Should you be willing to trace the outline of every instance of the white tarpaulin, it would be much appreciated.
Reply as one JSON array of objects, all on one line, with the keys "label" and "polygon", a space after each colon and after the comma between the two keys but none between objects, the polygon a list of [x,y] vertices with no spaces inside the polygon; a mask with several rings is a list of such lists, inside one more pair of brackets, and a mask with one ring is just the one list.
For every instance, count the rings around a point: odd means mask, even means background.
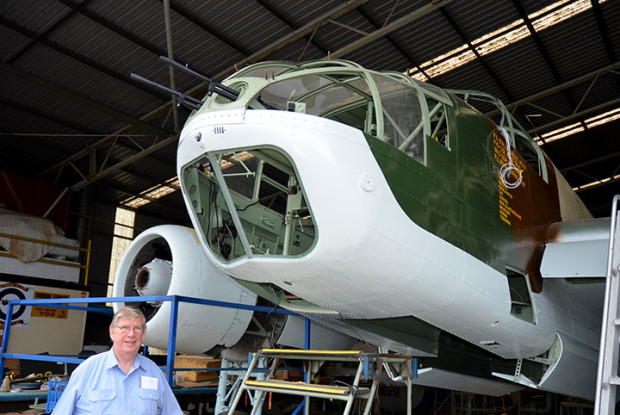
[{"label": "white tarpaulin", "polygon": [[[51,242],[60,243],[64,238],[64,234],[62,230],[48,219],[24,214],[5,209],[0,209],[0,232],[7,234],[13,235]],[[54,246],[3,237],[0,237],[0,244],[5,250],[14,255],[22,262],[27,263],[35,261],[54,249]]]}]

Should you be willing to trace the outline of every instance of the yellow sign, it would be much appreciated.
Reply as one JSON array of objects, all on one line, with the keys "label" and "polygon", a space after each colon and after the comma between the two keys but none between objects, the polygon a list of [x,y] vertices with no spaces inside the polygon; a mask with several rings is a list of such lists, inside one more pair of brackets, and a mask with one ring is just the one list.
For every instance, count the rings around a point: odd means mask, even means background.
[{"label": "yellow sign", "polygon": [[[517,218],[520,222],[522,218],[520,214],[511,207],[511,202],[513,196],[503,182],[501,175],[498,178],[499,202],[499,218],[508,225],[512,225],[513,218]],[[498,130],[493,130],[494,142],[494,158],[500,165],[504,165],[509,161],[505,138],[500,134]],[[518,169],[525,171],[526,167],[524,162],[515,154],[514,160],[513,161]],[[510,176],[516,176],[516,172],[512,171]],[[522,181],[521,186],[525,187],[525,181]],[[515,181],[517,177],[512,177]]]},{"label": "yellow sign", "polygon": [[[67,319],[68,313],[69,310],[65,309],[53,308],[48,307],[32,306],[32,317],[39,317],[52,318]],[[48,299],[69,298],[70,296],[66,294],[49,293],[34,291],[34,299]]]}]

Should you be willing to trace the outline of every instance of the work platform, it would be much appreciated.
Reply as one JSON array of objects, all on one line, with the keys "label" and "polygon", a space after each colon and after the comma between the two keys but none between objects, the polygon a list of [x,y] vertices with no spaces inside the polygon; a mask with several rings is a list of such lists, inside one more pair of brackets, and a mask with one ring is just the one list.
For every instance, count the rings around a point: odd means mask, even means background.
[{"label": "work platform", "polygon": [[[252,358],[240,388],[227,414],[232,415],[244,391],[258,391],[259,395],[255,400],[251,415],[256,415],[261,407],[266,392],[303,396],[304,414],[308,415],[310,410],[310,398],[337,400],[347,402],[342,415],[348,415],[353,407],[355,399],[360,399],[362,404],[365,404],[364,415],[369,415],[379,384],[379,380],[385,364],[392,365],[406,383],[408,395],[411,395],[412,383],[411,379],[417,376],[417,360],[411,356],[353,351],[300,350],[284,349],[265,349],[259,352],[252,354]],[[353,382],[349,385],[330,385],[313,383],[312,381],[320,368],[326,362],[348,362],[357,363],[357,367]],[[274,379],[275,374],[282,362],[289,360],[300,360],[305,362],[306,374],[304,382],[296,382]],[[265,380],[252,380],[250,377],[257,363],[266,359],[274,359]],[[371,381],[371,387],[359,386],[362,380]],[[407,414],[411,415],[411,403],[408,399]]]}]

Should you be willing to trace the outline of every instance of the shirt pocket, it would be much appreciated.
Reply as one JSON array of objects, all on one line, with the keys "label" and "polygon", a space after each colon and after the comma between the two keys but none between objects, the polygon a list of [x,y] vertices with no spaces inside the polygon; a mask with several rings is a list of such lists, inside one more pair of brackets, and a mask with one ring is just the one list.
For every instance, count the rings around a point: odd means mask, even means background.
[{"label": "shirt pocket", "polygon": [[90,391],[89,395],[89,399],[92,403],[93,407],[97,413],[104,414],[111,413],[113,412],[106,412],[106,410],[110,410],[111,403],[112,403],[116,396],[116,393],[114,389],[99,389]]},{"label": "shirt pocket", "polygon": [[140,404],[139,413],[144,413],[153,414],[157,413],[157,407],[159,396],[158,390],[152,389],[139,389],[137,394],[139,398],[138,400]]}]

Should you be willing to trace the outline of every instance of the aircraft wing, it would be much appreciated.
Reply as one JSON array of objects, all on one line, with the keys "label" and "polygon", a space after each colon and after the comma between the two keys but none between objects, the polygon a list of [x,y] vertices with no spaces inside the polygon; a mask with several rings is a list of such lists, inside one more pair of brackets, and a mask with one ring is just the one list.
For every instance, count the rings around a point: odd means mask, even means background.
[{"label": "aircraft wing", "polygon": [[579,221],[554,223],[547,232],[546,239],[546,245],[541,264],[541,273],[544,278],[605,278],[606,274],[609,245],[610,218],[602,218]]},{"label": "aircraft wing", "polygon": [[589,220],[554,223],[548,230],[546,236],[546,245],[541,264],[541,274],[544,279],[565,279],[569,284],[571,293],[596,314],[602,315],[609,246],[610,218],[589,219]]}]

